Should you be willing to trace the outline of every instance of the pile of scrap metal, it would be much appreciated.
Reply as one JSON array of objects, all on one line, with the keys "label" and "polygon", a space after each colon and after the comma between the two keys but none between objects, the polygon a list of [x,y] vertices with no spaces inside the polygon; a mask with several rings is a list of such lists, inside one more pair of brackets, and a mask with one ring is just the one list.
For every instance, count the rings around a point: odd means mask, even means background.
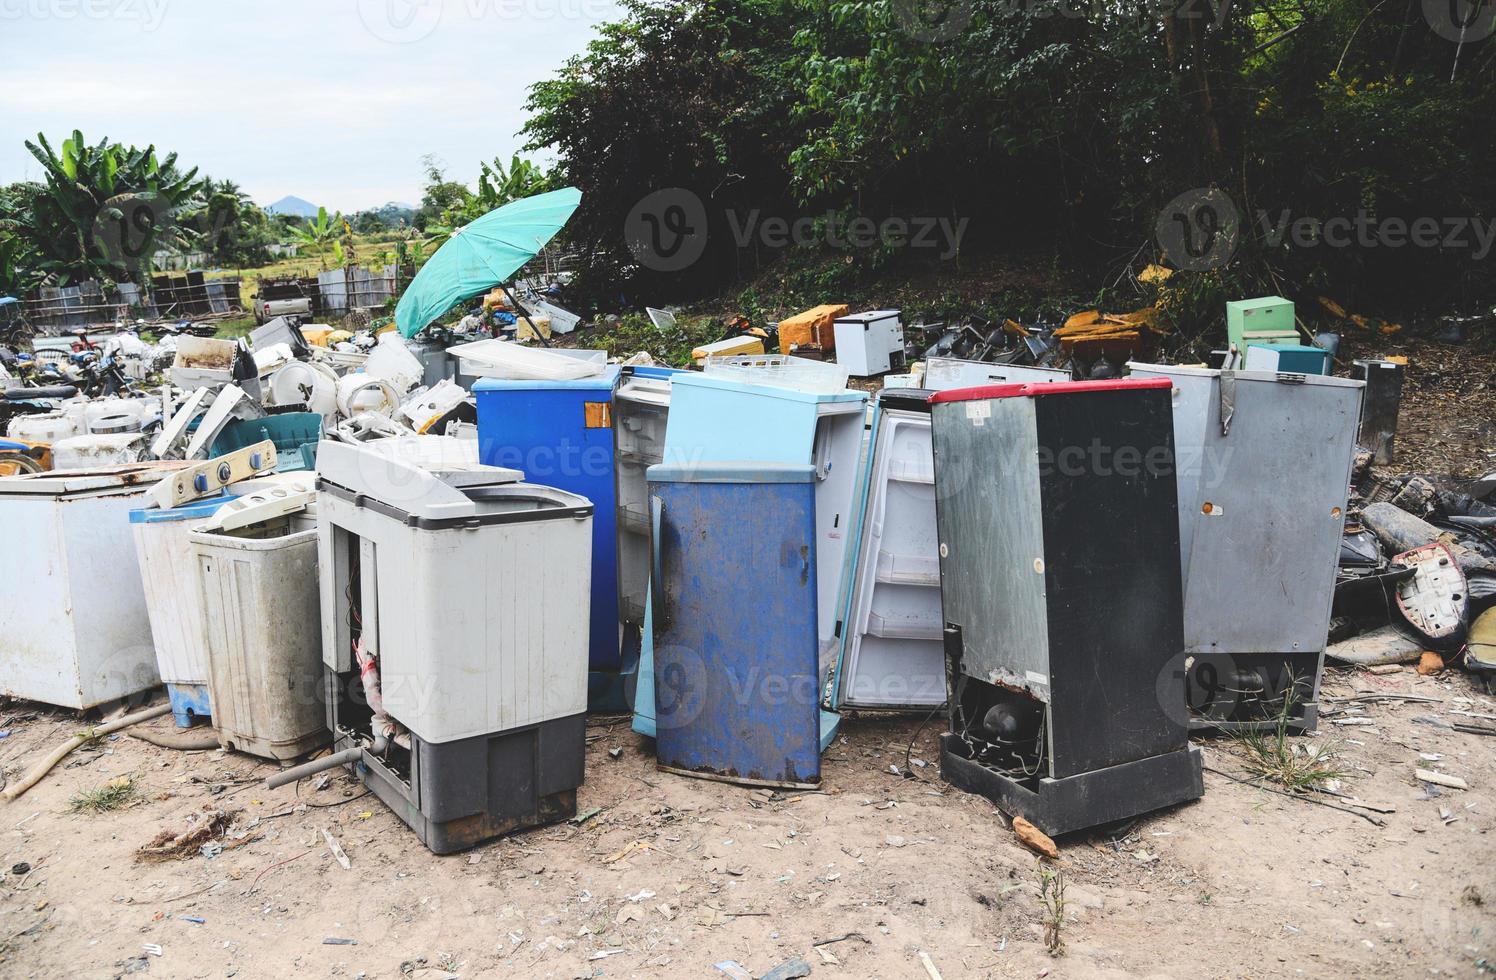
[{"label": "pile of scrap metal", "polygon": [[1371,471],[1371,453],[1361,452],[1355,465],[1351,516],[1346,525],[1334,605],[1330,657],[1364,665],[1418,660],[1427,651],[1487,675],[1496,672],[1496,509],[1496,472],[1472,481],[1419,473],[1388,477]]},{"label": "pile of scrap metal", "polygon": [[[87,398],[74,385],[20,386],[7,390],[4,405],[7,442],[0,446],[0,475],[46,470],[118,465],[153,459],[204,459],[270,437],[281,451],[281,471],[311,468],[319,438],[355,443],[386,436],[445,432],[455,423],[474,423],[476,413],[465,388],[457,383],[458,359],[448,354],[447,345],[469,338],[447,331],[431,331],[419,340],[405,341],[393,328],[352,332],[282,317],[270,320],[242,340],[215,339],[182,332],[133,354],[143,382],[160,381],[159,385],[131,385],[118,396]],[[170,356],[159,374],[163,351]]]},{"label": "pile of scrap metal", "polygon": [[1159,311],[1154,308],[1148,308],[1118,315],[1090,309],[1070,316],[1061,323],[1041,320],[1026,325],[1010,318],[997,324],[978,316],[949,327],[944,323],[916,324],[910,328],[909,359],[949,357],[972,361],[1043,367],[1070,365],[1073,377],[1082,380],[1103,380],[1122,376],[1128,360],[1147,360],[1156,354],[1165,331],[1159,326]]},{"label": "pile of scrap metal", "polygon": [[908,360],[937,357],[1025,366],[1051,366],[1060,352],[1060,346],[1056,338],[1059,324],[1042,321],[1026,325],[1009,318],[998,324],[979,316],[975,316],[963,322],[949,327],[944,323],[917,323],[909,328]]}]

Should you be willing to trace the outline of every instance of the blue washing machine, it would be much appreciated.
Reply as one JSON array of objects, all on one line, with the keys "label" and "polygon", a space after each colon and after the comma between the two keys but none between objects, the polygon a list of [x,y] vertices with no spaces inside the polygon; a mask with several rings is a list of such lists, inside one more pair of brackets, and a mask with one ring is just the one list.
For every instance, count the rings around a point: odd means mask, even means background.
[{"label": "blue washing machine", "polygon": [[810,788],[820,783],[820,633],[817,613],[816,476],[811,465],[726,462],[709,464],[659,464],[648,469],[653,547],[652,618],[657,760],[662,771],[752,785]]},{"label": "blue washing machine", "polygon": [[625,711],[624,682],[637,665],[623,663],[620,647],[615,441],[612,418],[620,368],[610,365],[597,377],[562,381],[483,379],[473,385],[477,406],[480,462],[523,471],[527,481],[582,495],[594,504],[590,633],[589,710]]}]

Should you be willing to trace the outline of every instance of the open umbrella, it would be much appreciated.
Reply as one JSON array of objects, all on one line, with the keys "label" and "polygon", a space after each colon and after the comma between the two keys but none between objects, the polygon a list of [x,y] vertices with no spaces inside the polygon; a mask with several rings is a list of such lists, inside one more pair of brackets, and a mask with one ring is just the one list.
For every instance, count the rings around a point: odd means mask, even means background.
[{"label": "open umbrella", "polygon": [[539,252],[566,223],[580,202],[581,192],[575,188],[566,188],[511,202],[454,231],[446,243],[421,268],[396,306],[396,319],[400,334],[409,338],[446,312],[456,302],[480,294],[503,282]]}]

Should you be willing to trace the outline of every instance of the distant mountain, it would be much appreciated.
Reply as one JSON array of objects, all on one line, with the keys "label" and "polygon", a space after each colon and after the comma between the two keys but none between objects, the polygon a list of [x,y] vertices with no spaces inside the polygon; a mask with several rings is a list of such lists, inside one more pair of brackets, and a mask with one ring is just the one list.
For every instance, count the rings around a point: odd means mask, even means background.
[{"label": "distant mountain", "polygon": [[319,207],[299,197],[289,195],[265,208],[267,213],[311,218],[318,216]]}]

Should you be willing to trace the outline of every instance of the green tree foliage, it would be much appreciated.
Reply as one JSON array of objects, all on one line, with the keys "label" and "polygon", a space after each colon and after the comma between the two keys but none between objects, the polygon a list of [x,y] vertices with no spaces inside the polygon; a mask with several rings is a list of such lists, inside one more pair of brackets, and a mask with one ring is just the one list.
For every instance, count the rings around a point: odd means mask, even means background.
[{"label": "green tree foliage", "polygon": [[421,158],[426,177],[422,200],[414,219],[414,225],[419,230],[428,231],[445,226],[451,226],[464,211],[473,198],[472,192],[461,182],[449,180],[446,175],[445,165],[432,154]]},{"label": "green tree foliage", "polygon": [[288,235],[231,180],[216,181],[210,177],[205,179],[200,204],[183,219],[183,226],[192,233],[194,247],[207,252],[215,263],[225,266],[250,267],[267,263],[271,259],[270,246],[284,239]]},{"label": "green tree foliage", "polygon": [[481,163],[477,192],[467,209],[468,220],[472,220],[508,203],[555,189],[551,176],[534,163],[515,154],[507,166],[499,157],[491,163]]},{"label": "green tree foliage", "polygon": [[[622,234],[628,210],[651,190],[681,186],[702,197],[712,223],[707,255],[666,285],[716,291],[758,268],[762,244],[739,245],[722,225],[722,214],[765,213],[951,216],[971,219],[965,247],[1014,253],[1039,266],[1059,262],[1106,281],[1159,256],[1154,229],[1165,204],[1191,189],[1219,187],[1242,213],[1242,234],[1229,273],[1238,280],[1281,284],[1285,290],[1332,288],[1342,299],[1395,309],[1458,308],[1496,299],[1495,255],[1478,256],[1478,248],[1332,247],[1271,234],[1282,219],[1354,218],[1363,211],[1375,220],[1496,218],[1496,37],[1458,46],[1429,27],[1423,5],[1356,0],[1173,0],[1169,3],[1063,0],[627,0],[621,20],[604,26],[586,52],[532,89],[526,131],[531,149],[550,149],[585,199],[572,228],[611,278],[631,265]],[[881,252],[863,249],[853,260],[875,265]]]},{"label": "green tree foliage", "polygon": [[566,234],[593,258],[593,278],[599,285],[617,283],[632,260],[621,237],[624,223],[634,204],[651,191],[675,186],[690,190],[707,203],[710,226],[707,252],[690,277],[674,277],[675,286],[709,289],[748,270],[754,256],[739,252],[724,216],[729,209],[780,211],[790,203],[787,157],[796,144],[797,127],[788,120],[797,96],[793,75],[795,55],[789,44],[801,12],[784,0],[625,0],[623,20],[602,26],[584,54],[569,61],[554,78],[534,86],[527,107],[531,115],[524,129],[531,149],[549,148],[559,156],[566,182],[583,190],[583,201]]},{"label": "green tree foliage", "polygon": [[30,240],[27,231],[31,225],[30,202],[41,189],[36,184],[14,184],[0,188],[0,296],[23,296],[45,278],[39,267],[40,258]]},{"label": "green tree foliage", "polygon": [[104,139],[90,146],[76,129],[56,152],[43,134],[24,145],[44,167],[44,182],[29,194],[29,241],[38,254],[36,268],[58,281],[135,279],[140,282],[150,272],[152,255],[158,250],[189,243],[178,223],[185,209],[198,201],[204,186],[195,169],[180,171],[174,152],[159,160],[153,147],[127,147]]},{"label": "green tree foliage", "polygon": [[344,232],[344,221],[341,212],[330,215],[325,207],[319,207],[317,216],[307,220],[305,224],[292,226],[291,231],[295,240],[321,256],[338,243]]}]

